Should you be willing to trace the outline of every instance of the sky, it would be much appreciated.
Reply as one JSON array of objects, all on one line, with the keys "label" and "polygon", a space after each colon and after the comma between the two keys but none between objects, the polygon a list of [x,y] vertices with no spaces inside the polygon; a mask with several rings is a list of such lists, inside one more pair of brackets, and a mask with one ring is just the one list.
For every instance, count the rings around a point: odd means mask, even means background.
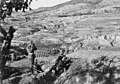
[{"label": "sky", "polygon": [[49,7],[57,5],[65,2],[69,1],[71,0],[33,0],[32,4],[31,2],[31,7],[32,9],[36,9],[40,7]]}]

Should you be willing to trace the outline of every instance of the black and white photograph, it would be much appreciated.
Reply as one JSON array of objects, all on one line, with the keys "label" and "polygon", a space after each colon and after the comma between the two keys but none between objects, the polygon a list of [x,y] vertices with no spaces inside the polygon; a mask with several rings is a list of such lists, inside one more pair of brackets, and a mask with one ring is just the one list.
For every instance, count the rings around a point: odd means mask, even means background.
[{"label": "black and white photograph", "polygon": [[0,84],[120,84],[120,0],[0,0]]}]

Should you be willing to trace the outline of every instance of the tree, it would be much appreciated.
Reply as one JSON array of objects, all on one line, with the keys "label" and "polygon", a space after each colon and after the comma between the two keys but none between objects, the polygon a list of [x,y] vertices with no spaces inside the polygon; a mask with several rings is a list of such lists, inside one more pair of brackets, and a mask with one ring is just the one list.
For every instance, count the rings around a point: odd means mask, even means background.
[{"label": "tree", "polygon": [[0,84],[2,84],[2,82],[3,78],[2,80],[3,77],[5,65],[7,60],[6,61],[6,56],[9,55],[9,51],[11,44],[11,40],[12,40],[14,35],[13,35],[16,30],[16,29],[13,28],[13,26],[10,26],[9,30],[7,33],[2,27],[1,25],[0,27],[0,31],[3,35],[2,42],[3,42],[0,52]]},{"label": "tree", "polygon": [[[0,67],[0,84],[2,84],[2,76],[1,69],[1,65]],[[0,66],[1,64],[1,59],[2,55],[1,54],[1,50],[0,53]]]}]

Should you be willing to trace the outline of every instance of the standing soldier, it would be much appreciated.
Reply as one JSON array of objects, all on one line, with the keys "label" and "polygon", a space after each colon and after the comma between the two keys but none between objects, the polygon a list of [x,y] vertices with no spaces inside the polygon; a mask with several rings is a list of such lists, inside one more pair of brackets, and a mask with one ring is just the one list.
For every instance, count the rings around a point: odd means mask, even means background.
[{"label": "standing soldier", "polygon": [[35,57],[35,54],[34,53],[37,49],[35,45],[31,40],[27,47],[28,57],[29,55],[30,60],[30,64],[31,64],[30,68],[32,73],[33,73],[33,69]]}]

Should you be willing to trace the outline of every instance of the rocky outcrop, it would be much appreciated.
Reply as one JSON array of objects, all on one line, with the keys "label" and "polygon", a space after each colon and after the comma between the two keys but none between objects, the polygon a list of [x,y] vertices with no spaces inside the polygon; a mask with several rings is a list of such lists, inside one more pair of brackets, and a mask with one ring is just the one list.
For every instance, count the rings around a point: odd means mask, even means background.
[{"label": "rocky outcrop", "polygon": [[106,56],[100,56],[102,57],[95,58],[91,60],[87,61],[88,60],[81,59],[74,62],[76,63],[73,63],[67,72],[61,75],[55,82],[55,84],[109,84],[107,83],[112,84],[118,84],[120,83],[119,79],[120,77],[119,70],[120,72],[119,63],[120,62],[119,57],[113,57],[115,56],[110,57]]},{"label": "rocky outcrop", "polygon": [[116,47],[119,48],[120,46],[120,35],[118,34],[105,34],[107,35],[95,36],[90,35],[92,36],[86,36],[86,38],[82,39],[72,43],[73,44],[69,47],[70,51],[71,49],[75,51],[79,50],[80,49],[87,49],[96,50],[106,48],[113,48],[111,47],[116,48]]}]

